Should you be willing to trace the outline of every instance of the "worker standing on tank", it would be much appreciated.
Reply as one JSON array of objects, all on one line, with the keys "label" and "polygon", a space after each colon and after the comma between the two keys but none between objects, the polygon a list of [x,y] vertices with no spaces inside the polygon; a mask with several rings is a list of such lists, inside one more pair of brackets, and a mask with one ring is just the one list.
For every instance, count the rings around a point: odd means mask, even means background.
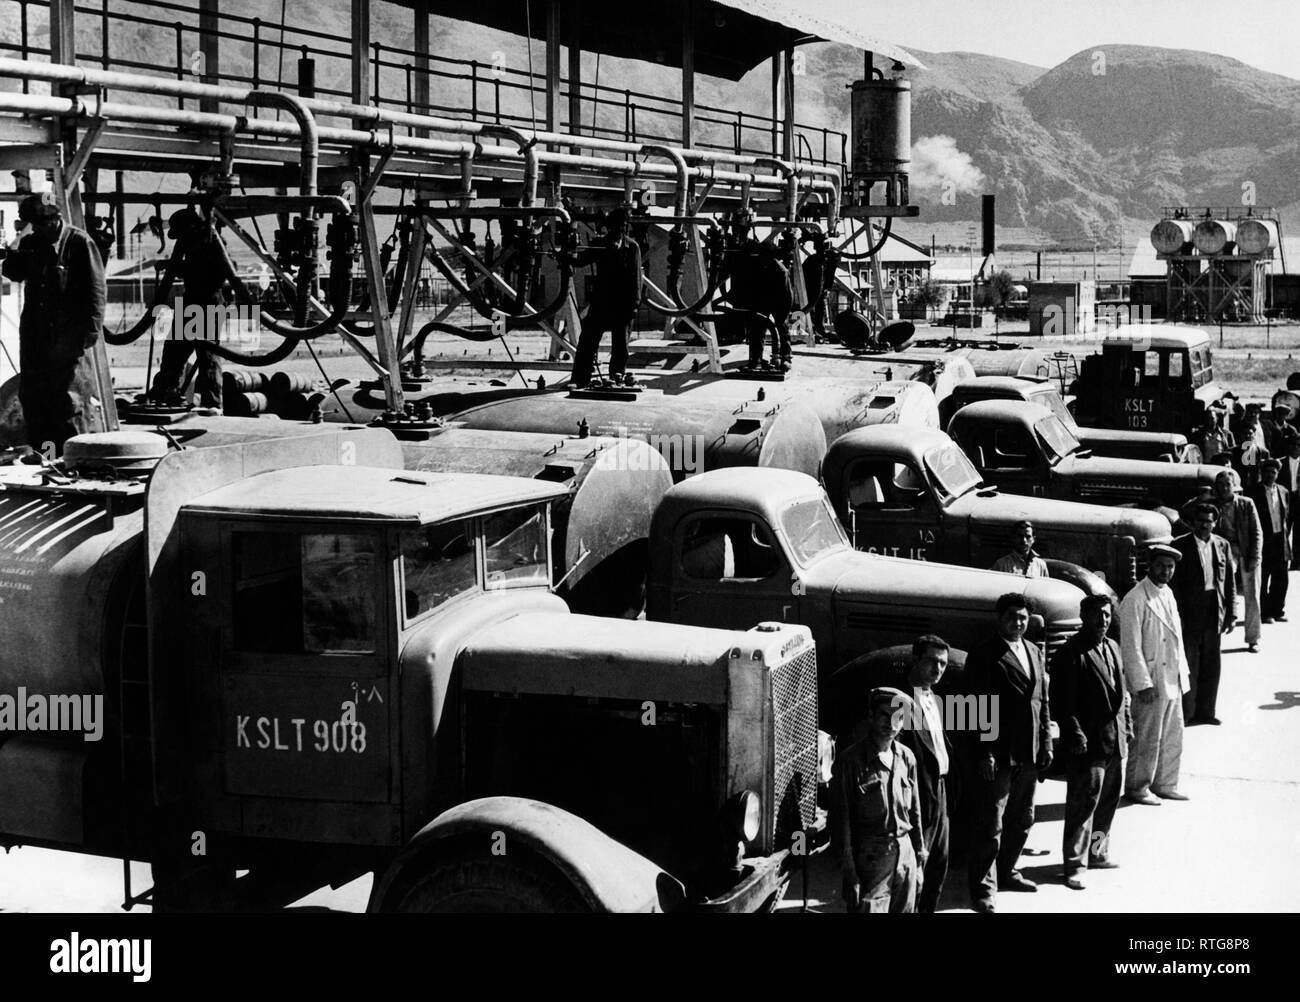
[{"label": "worker standing on tank", "polygon": [[763,353],[769,317],[776,335],[770,367],[785,372],[791,368],[791,349],[789,333],[789,316],[794,304],[789,271],[779,259],[779,250],[753,237],[754,213],[745,207],[734,212],[730,220],[730,236],[726,252],[725,276],[728,284],[726,298],[734,309],[745,311],[743,328],[750,355],[745,370],[764,369]]},{"label": "worker standing on tank", "polygon": [[[168,236],[178,243],[177,251],[181,256],[178,274],[184,289],[180,304],[187,315],[192,306],[201,310],[204,328],[200,341],[177,336],[185,329],[180,317],[176,318],[163,348],[158,372],[153,382],[152,397],[157,402],[174,402],[179,395],[186,364],[196,350],[199,354],[195,390],[198,394],[200,406],[221,410],[222,406],[222,368],[220,358],[214,353],[198,346],[200,342],[216,342],[225,316],[224,286],[229,285],[244,302],[251,300],[248,290],[238,276],[223,241],[209,222],[191,207],[174,212],[168,220]],[[218,329],[205,329],[210,323]]]},{"label": "worker standing on tank", "polygon": [[102,430],[103,422],[92,350],[103,329],[107,293],[103,261],[91,237],[83,230],[64,222],[52,192],[28,195],[19,203],[19,231],[2,264],[3,276],[27,284],[19,328],[21,373],[19,395],[30,446],[38,452],[61,454],[65,440],[79,433]]},{"label": "worker standing on tank", "polygon": [[593,378],[600,341],[607,330],[612,335],[608,372],[611,382],[632,384],[631,378],[626,374],[627,344],[641,299],[643,278],[641,247],[631,236],[629,213],[620,207],[609,214],[602,245],[588,248],[575,255],[575,266],[595,264],[596,274],[586,316],[583,321],[570,382],[575,387],[587,386]]}]

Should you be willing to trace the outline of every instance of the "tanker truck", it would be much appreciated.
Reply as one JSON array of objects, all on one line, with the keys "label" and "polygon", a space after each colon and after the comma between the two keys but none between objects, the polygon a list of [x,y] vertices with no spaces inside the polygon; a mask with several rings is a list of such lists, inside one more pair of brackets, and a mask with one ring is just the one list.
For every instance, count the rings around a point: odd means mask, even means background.
[{"label": "tanker truck", "polygon": [[802,855],[822,845],[816,651],[807,628],[779,623],[725,630],[577,616],[553,593],[548,536],[552,509],[567,488],[547,479],[408,470],[398,441],[383,429],[251,428],[242,442],[235,426],[215,418],[211,431],[189,426],[170,437],[130,431],[72,438],[58,468],[12,467],[0,472],[0,842],[150,861],[155,886],[142,894],[125,885],[125,907],[148,900],[156,909],[269,907],[373,871],[372,911],[738,911],[772,907]]}]

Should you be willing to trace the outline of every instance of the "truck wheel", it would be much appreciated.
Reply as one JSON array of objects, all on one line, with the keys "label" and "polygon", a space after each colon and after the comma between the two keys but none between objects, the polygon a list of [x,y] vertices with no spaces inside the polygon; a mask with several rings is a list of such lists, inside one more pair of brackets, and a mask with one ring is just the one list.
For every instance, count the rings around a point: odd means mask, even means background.
[{"label": "truck wheel", "polygon": [[578,913],[590,910],[570,885],[535,860],[494,858],[490,859],[458,859],[436,862],[429,871],[418,878],[398,903],[396,911],[403,913]]}]

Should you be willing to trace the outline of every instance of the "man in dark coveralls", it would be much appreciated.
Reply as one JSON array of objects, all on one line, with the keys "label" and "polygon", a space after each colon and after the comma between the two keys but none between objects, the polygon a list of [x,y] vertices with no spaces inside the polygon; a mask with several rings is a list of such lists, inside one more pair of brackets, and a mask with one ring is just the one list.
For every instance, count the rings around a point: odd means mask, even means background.
[{"label": "man in dark coveralls", "polygon": [[866,726],[858,730],[836,757],[831,776],[831,813],[834,841],[841,863],[844,900],[849,912],[914,912],[921,874],[927,859],[923,835],[916,760],[910,750],[897,740],[905,720],[915,713],[911,699],[898,689],[882,687],[871,690]]},{"label": "man in dark coveralls", "polygon": [[583,387],[591,381],[601,338],[607,330],[612,335],[608,374],[611,382],[620,383],[626,381],[627,344],[641,299],[643,277],[641,248],[630,232],[630,220],[626,209],[613,210],[608,218],[603,246],[590,247],[576,255],[575,263],[580,266],[595,263],[596,275],[588,311],[583,321],[571,376],[572,386]]},{"label": "man in dark coveralls", "polygon": [[1062,853],[1067,887],[1083,891],[1087,869],[1112,869],[1119,865],[1109,857],[1109,832],[1120,799],[1123,764],[1133,732],[1119,646],[1107,636],[1113,615],[1111,600],[1105,595],[1089,595],[1082,600],[1080,610],[1083,627],[1058,650],[1052,660],[1050,691],[1051,709],[1060,727],[1067,785]]},{"label": "man in dark coveralls", "polygon": [[51,447],[60,455],[67,439],[79,433],[103,430],[102,408],[91,350],[102,333],[107,292],[103,262],[93,241],[84,230],[65,223],[50,191],[26,196],[19,204],[19,240],[4,259],[2,269],[7,278],[27,284],[19,328],[21,373],[19,395],[30,446],[39,453]]},{"label": "man in dark coveralls", "polygon": [[[251,297],[236,272],[223,242],[211,225],[194,210],[189,208],[177,211],[169,219],[169,236],[178,243],[183,256],[178,276],[184,282],[183,307],[201,307],[204,317],[203,324],[205,328],[209,319],[225,318],[223,287],[229,284],[246,303]],[[195,389],[202,407],[222,408],[222,370],[220,357],[190,341],[173,336],[183,328],[181,317],[176,317],[172,332],[164,344],[158,372],[153,384],[153,397],[161,402],[179,393],[186,363],[193,352],[199,352]],[[203,329],[202,334],[205,340],[217,341],[220,331]]]}]

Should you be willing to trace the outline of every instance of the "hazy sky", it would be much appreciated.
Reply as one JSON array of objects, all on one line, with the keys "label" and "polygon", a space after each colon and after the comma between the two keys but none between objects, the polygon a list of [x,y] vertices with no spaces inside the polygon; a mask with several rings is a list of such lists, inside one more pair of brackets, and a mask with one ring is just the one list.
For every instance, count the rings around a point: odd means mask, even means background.
[{"label": "hazy sky", "polygon": [[871,0],[807,0],[814,8],[870,24],[871,32],[899,45],[929,51],[974,51],[1049,67],[1082,50],[1105,44],[1135,44],[1207,51],[1229,56],[1261,69],[1300,79],[1300,5],[1293,0],[1010,0],[917,0],[910,2]]}]

